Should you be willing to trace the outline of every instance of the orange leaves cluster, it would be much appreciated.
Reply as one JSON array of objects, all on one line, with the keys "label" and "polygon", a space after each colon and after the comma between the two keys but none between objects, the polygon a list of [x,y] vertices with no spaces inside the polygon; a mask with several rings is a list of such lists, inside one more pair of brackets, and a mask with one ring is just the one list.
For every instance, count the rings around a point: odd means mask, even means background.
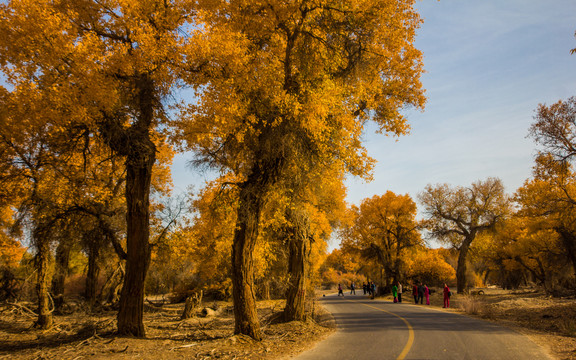
[{"label": "orange leaves cluster", "polygon": [[440,286],[444,283],[453,283],[456,277],[455,269],[447,263],[443,256],[436,250],[431,249],[420,249],[413,251],[405,259],[407,270],[407,277],[424,283],[430,285]]},{"label": "orange leaves cluster", "polygon": [[353,281],[355,284],[357,289],[360,288],[361,284],[367,280],[363,270],[365,266],[365,260],[358,256],[342,250],[340,249],[335,249],[327,255],[320,269],[321,282],[324,287],[328,288],[330,287],[335,288],[338,284],[342,284],[343,287],[348,287]]},{"label": "orange leaves cluster", "polygon": [[6,266],[10,268],[14,268],[18,266],[24,254],[25,250],[19,243],[9,236],[7,230],[12,224],[13,211],[6,207],[2,207],[0,210],[0,268]]},{"label": "orange leaves cluster", "polygon": [[352,206],[353,217],[352,223],[342,231],[342,246],[347,252],[355,254],[367,262],[372,261],[382,267],[385,272],[386,283],[389,284],[394,280],[405,277],[404,271],[406,260],[411,248],[422,244],[422,240],[418,231],[418,224],[415,218],[416,214],[416,205],[409,195],[397,195],[388,190],[383,196],[376,195],[371,198],[364,199],[359,207]]},{"label": "orange leaves cluster", "polygon": [[417,231],[418,225],[415,219],[417,209],[416,205],[409,195],[397,195],[388,190],[383,196],[376,195],[363,200],[359,208],[353,205],[352,210],[355,214],[353,225],[345,231],[345,245],[363,249],[375,247],[395,257],[402,249],[420,244],[421,240]]}]

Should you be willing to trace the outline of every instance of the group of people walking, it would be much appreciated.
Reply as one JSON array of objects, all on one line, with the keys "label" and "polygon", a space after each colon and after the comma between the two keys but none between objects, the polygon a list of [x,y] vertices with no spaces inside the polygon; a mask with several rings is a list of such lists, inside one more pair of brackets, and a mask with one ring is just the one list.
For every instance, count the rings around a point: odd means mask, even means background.
[{"label": "group of people walking", "polygon": [[[412,293],[415,304],[423,304],[425,299],[426,305],[430,305],[430,296],[433,291],[425,284],[421,282],[414,282],[412,289]],[[402,303],[402,298],[403,288],[401,283],[398,280],[392,287],[393,303]],[[364,295],[368,294],[374,297],[376,292],[376,286],[373,281],[367,283],[363,283],[363,291]],[[446,283],[444,285],[443,292],[444,308],[448,308],[450,305],[451,292]],[[338,283],[338,296],[344,296],[342,285]],[[355,285],[353,281],[350,286],[350,294],[355,294]]]},{"label": "group of people walking", "polygon": [[[414,300],[415,304],[423,304],[425,299],[426,305],[430,305],[430,295],[432,294],[433,290],[426,285],[421,282],[415,282],[412,287],[412,293]],[[401,282],[397,282],[392,286],[393,303],[401,303],[403,290]],[[443,292],[444,308],[448,308],[450,305],[450,300],[451,292],[447,285],[448,284],[444,284]]]},{"label": "group of people walking", "polygon": [[420,283],[422,282],[418,283],[415,282],[412,287],[412,294],[414,298],[415,304],[419,304],[417,303],[423,304],[424,298],[426,301],[426,305],[430,305],[430,297],[431,291],[426,284]]},{"label": "group of people walking", "polygon": [[365,296],[367,294],[373,297],[374,297],[376,293],[376,286],[374,282],[370,282],[370,281],[366,283],[363,283],[363,292]]},{"label": "group of people walking", "polygon": [[[363,286],[363,291],[364,295],[368,294],[374,297],[376,292],[376,286],[374,282],[369,282],[367,283],[363,283],[362,288]],[[355,291],[356,287],[354,282],[352,282],[350,286],[350,295],[354,294],[355,296],[356,292]],[[343,288],[342,288],[341,284],[338,284],[338,296],[344,296]]]}]

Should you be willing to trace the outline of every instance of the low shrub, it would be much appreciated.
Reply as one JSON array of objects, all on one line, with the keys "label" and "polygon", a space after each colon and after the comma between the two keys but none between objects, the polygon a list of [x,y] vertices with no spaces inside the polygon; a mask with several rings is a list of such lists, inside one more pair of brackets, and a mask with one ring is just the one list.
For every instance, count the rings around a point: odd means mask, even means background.
[{"label": "low shrub", "polygon": [[479,297],[466,295],[459,297],[457,305],[458,307],[468,314],[475,315],[483,314],[487,308],[484,302]]},{"label": "low shrub", "polygon": [[567,317],[563,317],[558,320],[558,327],[559,329],[564,335],[572,337],[576,337],[576,320],[575,318],[566,316]]}]

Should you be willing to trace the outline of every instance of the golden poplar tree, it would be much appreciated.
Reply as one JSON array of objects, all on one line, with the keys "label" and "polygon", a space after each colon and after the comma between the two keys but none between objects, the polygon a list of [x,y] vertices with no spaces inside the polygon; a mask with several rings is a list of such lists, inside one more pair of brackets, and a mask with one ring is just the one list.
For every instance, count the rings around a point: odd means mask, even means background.
[{"label": "golden poplar tree", "polygon": [[253,262],[252,254],[258,237],[260,218],[270,188],[285,176],[290,159],[311,163],[336,163],[349,173],[369,177],[372,161],[361,144],[361,136],[366,120],[373,120],[381,131],[399,135],[408,132],[408,125],[399,110],[407,106],[423,107],[425,101],[419,78],[422,71],[421,53],[413,46],[415,32],[421,20],[413,8],[414,0],[306,1],[290,1],[271,0],[265,2],[237,1],[208,3],[218,8],[204,14],[205,38],[211,40],[197,52],[212,55],[205,68],[210,81],[202,87],[198,104],[188,110],[189,121],[182,126],[182,134],[197,153],[198,162],[233,171],[238,179],[237,223],[234,235],[232,261],[235,332],[261,339],[254,299]]},{"label": "golden poplar tree", "polygon": [[0,148],[3,155],[1,159],[2,177],[9,179],[17,195],[11,194],[8,204],[16,210],[17,226],[26,229],[30,235],[32,246],[35,251],[36,287],[38,302],[38,318],[35,325],[42,328],[49,328],[53,321],[49,294],[48,294],[53,262],[51,247],[55,241],[59,228],[64,227],[70,212],[70,198],[66,196],[70,188],[65,177],[61,176],[63,167],[67,165],[67,152],[63,142],[64,132],[60,129],[52,129],[43,122],[56,114],[49,105],[53,99],[50,92],[44,91],[43,87],[23,86],[9,93],[5,92],[0,105],[4,110],[0,116]]},{"label": "golden poplar tree", "polygon": [[363,258],[367,260],[373,259],[384,269],[386,282],[384,285],[390,287],[401,278],[401,267],[405,262],[408,248],[423,244],[419,231],[419,225],[416,219],[416,205],[409,195],[398,195],[388,190],[383,196],[376,195],[363,200],[359,207],[353,206],[351,210],[353,214],[353,220],[351,225],[343,230],[343,246],[347,249],[353,250]]},{"label": "golden poplar tree", "polygon": [[[542,146],[535,169],[534,182],[543,181],[547,184],[541,188],[546,196],[540,196],[531,201],[522,201],[527,204],[531,203],[542,209],[547,209],[547,214],[551,215],[555,230],[561,237],[564,246],[576,272],[576,230],[574,226],[574,217],[576,213],[576,185],[574,172],[572,167],[576,159],[576,97],[572,97],[566,100],[557,102],[551,105],[540,104],[536,112],[533,123],[530,129],[530,134],[538,145]],[[536,210],[535,206],[531,206],[532,210]]]},{"label": "golden poplar tree", "polygon": [[576,176],[570,163],[555,160],[550,154],[541,154],[536,160],[533,179],[529,179],[517,190],[515,198],[520,206],[518,214],[529,221],[534,236],[541,231],[554,233],[558,238],[557,242],[554,236],[539,237],[540,240],[548,240],[541,246],[550,248],[550,255],[558,251],[557,246],[552,245],[559,244],[568,261],[572,264],[573,271],[576,275]]},{"label": "golden poplar tree", "polygon": [[440,240],[452,245],[458,250],[458,262],[456,272],[458,293],[466,293],[468,288],[466,276],[468,253],[473,242],[479,233],[491,230],[510,213],[510,201],[504,190],[501,180],[496,178],[488,178],[487,180],[475,182],[470,187],[453,187],[447,184],[427,185],[424,191],[419,196],[420,203],[424,206],[426,221],[425,225],[432,235]]},{"label": "golden poplar tree", "polygon": [[58,110],[59,116],[40,119],[50,131],[63,127],[85,127],[117,155],[123,158],[126,172],[125,193],[127,208],[127,252],[126,275],[121,297],[118,318],[118,333],[144,337],[143,310],[144,282],[150,259],[149,226],[150,188],[158,149],[162,138],[156,134],[164,129],[166,114],[163,101],[174,89],[180,79],[179,74],[186,56],[193,25],[192,2],[179,0],[165,1],[107,0],[41,1],[13,0],[0,6],[2,21],[0,25],[0,64],[3,72],[13,88],[49,89],[53,101],[49,107]]},{"label": "golden poplar tree", "polygon": [[306,300],[314,275],[314,271],[318,271],[318,265],[313,267],[311,261],[313,257],[318,257],[320,248],[325,252],[326,242],[345,213],[345,191],[341,169],[315,166],[311,168],[302,168],[303,164],[293,164],[288,171],[290,175],[285,177],[280,183],[280,194],[284,196],[282,222],[279,230],[279,234],[288,250],[287,262],[288,278],[286,294],[286,305],[284,311],[284,321],[291,321],[297,320],[302,321],[306,319],[305,306]]}]

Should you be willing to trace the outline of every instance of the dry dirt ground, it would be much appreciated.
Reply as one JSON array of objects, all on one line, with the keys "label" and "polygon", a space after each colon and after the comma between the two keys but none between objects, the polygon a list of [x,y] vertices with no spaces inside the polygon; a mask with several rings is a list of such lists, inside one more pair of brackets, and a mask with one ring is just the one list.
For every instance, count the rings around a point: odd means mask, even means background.
[{"label": "dry dirt ground", "polygon": [[70,315],[55,317],[55,325],[52,329],[44,331],[32,328],[34,318],[24,310],[12,306],[0,305],[0,359],[203,359],[276,359],[286,357],[303,351],[324,338],[334,331],[334,323],[329,315],[316,303],[314,320],[304,322],[274,323],[284,305],[282,301],[260,301],[257,306],[264,338],[262,342],[257,342],[248,337],[233,334],[234,323],[231,304],[224,302],[203,304],[207,306],[217,306],[220,312],[215,316],[203,317],[199,316],[185,320],[179,320],[183,310],[183,304],[167,304],[159,308],[148,306],[144,321],[147,333],[146,339],[114,336],[116,312],[104,311],[91,315],[78,311]]},{"label": "dry dirt ground", "polygon": [[[43,331],[32,328],[33,317],[24,310],[0,304],[0,359],[262,359],[284,359],[307,349],[334,332],[334,324],[329,315],[316,303],[314,307],[315,319],[306,322],[274,323],[283,306],[283,301],[260,301],[258,307],[264,338],[263,342],[256,342],[246,337],[233,335],[233,316],[230,303],[205,303],[204,306],[219,307],[219,314],[211,317],[198,317],[180,321],[183,304],[167,304],[159,308],[148,306],[145,316],[147,339],[139,339],[115,336],[115,311],[103,311],[89,315],[82,311],[77,311],[70,315],[56,316],[54,329]],[[576,299],[554,299],[534,291],[507,291],[492,289],[483,289],[484,295],[454,295],[451,300],[452,307],[448,310],[486,319],[514,329],[527,335],[550,352],[555,359],[576,359]],[[442,307],[442,296],[437,292],[431,296],[432,307]],[[410,298],[405,293],[405,301]]]}]

